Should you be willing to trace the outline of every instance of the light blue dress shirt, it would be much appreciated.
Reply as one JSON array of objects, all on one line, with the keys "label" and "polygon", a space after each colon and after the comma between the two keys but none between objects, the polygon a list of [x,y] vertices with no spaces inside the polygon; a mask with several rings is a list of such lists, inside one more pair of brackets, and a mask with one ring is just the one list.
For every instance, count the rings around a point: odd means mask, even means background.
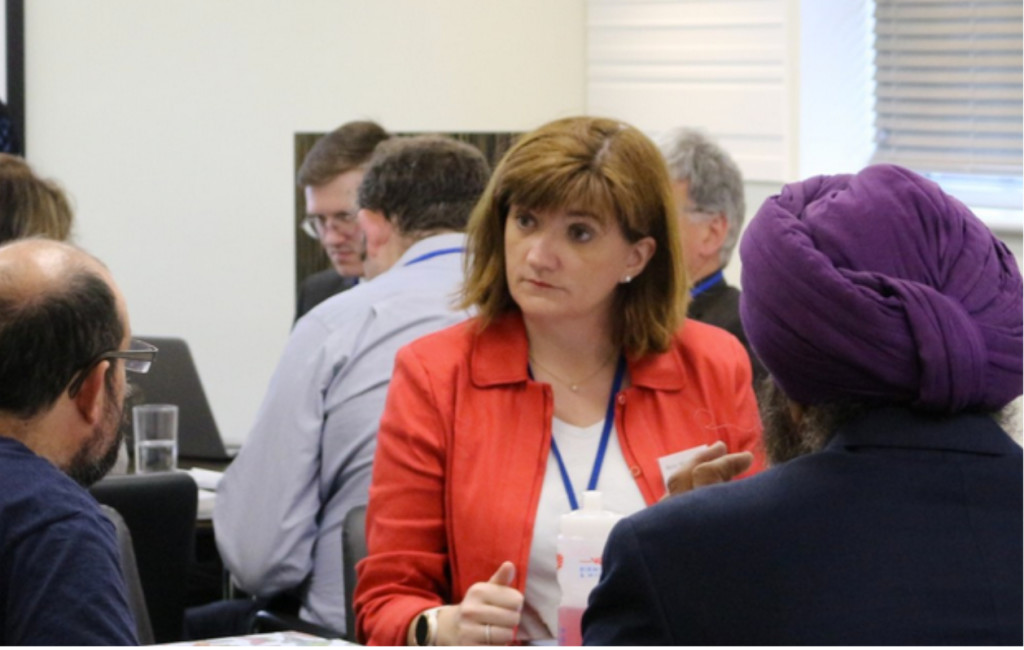
[{"label": "light blue dress shirt", "polygon": [[397,350],[412,340],[465,319],[469,313],[452,309],[463,280],[463,253],[448,250],[466,245],[462,234],[443,234],[415,242],[388,272],[324,301],[298,321],[276,369],[250,435],[218,486],[214,516],[216,542],[226,567],[241,590],[265,596],[301,585],[303,618],[344,633],[346,627],[340,527],[349,509],[367,502],[377,432]]}]

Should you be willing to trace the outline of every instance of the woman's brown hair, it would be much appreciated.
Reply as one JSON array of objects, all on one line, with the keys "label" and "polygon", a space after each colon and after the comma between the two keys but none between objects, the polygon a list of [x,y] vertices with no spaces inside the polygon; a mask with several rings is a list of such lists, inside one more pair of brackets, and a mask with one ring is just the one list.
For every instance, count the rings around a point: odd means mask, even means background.
[{"label": "woman's brown hair", "polygon": [[55,182],[38,178],[24,160],[12,155],[0,154],[0,243],[31,236],[36,236],[63,241],[69,239],[72,223],[72,211],[65,194]]},{"label": "woman's brown hair", "polygon": [[505,224],[512,206],[533,210],[572,208],[613,216],[628,242],[650,237],[656,242],[656,250],[643,272],[629,283],[619,285],[616,298],[617,321],[613,335],[617,344],[633,357],[666,350],[685,313],[688,301],[687,282],[672,191],[665,161],[656,146],[636,128],[605,118],[576,117],[557,120],[523,136],[501,159],[472,214],[467,231],[469,243],[462,307],[477,307],[484,327],[502,314],[519,309],[513,300],[507,283],[504,241]]}]

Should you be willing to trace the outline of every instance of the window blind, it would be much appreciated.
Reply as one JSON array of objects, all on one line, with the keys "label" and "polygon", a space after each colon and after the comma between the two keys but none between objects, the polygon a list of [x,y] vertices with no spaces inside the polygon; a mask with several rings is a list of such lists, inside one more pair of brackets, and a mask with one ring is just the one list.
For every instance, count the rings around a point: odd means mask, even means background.
[{"label": "window blind", "polygon": [[778,182],[791,178],[793,160],[787,61],[790,34],[798,34],[788,21],[787,0],[587,0],[587,113],[621,118],[651,135],[683,124],[704,129],[735,158],[746,180]]},{"label": "window blind", "polygon": [[1024,96],[1023,92],[1022,21],[1024,14],[1020,0],[875,0],[876,138],[874,161],[900,164],[921,173],[962,174],[1019,178],[1022,174],[1022,128]]}]

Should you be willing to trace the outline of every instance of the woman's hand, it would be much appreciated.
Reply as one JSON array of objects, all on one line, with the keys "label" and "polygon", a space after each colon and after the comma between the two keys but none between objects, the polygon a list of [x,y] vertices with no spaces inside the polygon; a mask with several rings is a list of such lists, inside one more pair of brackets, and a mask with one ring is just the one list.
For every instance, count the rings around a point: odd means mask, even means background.
[{"label": "woman's hand", "polygon": [[740,452],[728,454],[726,445],[723,441],[718,441],[696,454],[683,466],[668,478],[668,492],[664,498],[684,493],[699,487],[726,482],[745,471],[752,465],[754,457],[751,452]]},{"label": "woman's hand", "polygon": [[475,583],[468,590],[461,604],[443,608],[438,615],[438,645],[507,645],[513,642],[519,621],[524,600],[523,594],[510,586],[515,579],[515,564],[506,560],[488,581]]}]

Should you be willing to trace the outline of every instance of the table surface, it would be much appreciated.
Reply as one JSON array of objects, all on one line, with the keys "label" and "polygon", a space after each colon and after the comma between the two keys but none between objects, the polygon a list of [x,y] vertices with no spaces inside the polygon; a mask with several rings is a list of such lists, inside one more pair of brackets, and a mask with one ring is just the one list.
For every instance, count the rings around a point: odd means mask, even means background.
[{"label": "table surface", "polygon": [[340,639],[328,639],[296,631],[284,631],[213,639],[166,644],[173,646],[354,646],[359,645]]}]

